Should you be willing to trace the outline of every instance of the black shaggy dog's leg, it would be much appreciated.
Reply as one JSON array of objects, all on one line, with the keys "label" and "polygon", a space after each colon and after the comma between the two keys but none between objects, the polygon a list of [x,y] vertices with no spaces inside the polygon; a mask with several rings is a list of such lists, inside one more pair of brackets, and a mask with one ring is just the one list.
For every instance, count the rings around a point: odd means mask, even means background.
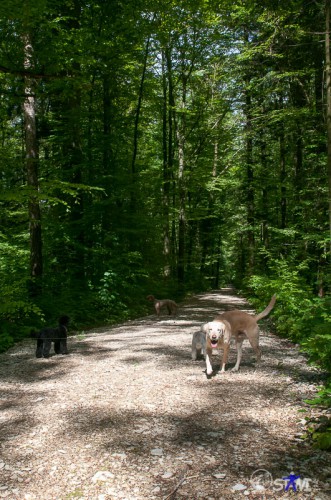
[{"label": "black shaggy dog's leg", "polygon": [[60,345],[60,341],[61,340],[57,339],[55,340],[54,341],[54,350],[55,354],[60,354],[61,352]]},{"label": "black shaggy dog's leg", "polygon": [[61,349],[60,344],[61,343],[60,339],[56,339],[54,342],[54,350],[56,354],[60,354],[61,353]]},{"label": "black shaggy dog's leg", "polygon": [[60,353],[63,355],[69,354],[67,347],[67,339],[65,338],[60,341]]},{"label": "black shaggy dog's leg", "polygon": [[[54,350],[56,354],[69,354],[69,352],[67,346],[67,337],[65,336],[61,336],[59,335],[60,338],[56,339],[54,343]],[[66,330],[65,333],[66,335]]]},{"label": "black shaggy dog's leg", "polygon": [[43,340],[39,338],[37,340],[36,356],[37,358],[41,358],[43,355]]},{"label": "black shaggy dog's leg", "polygon": [[64,316],[60,318],[59,323],[58,331],[59,343],[57,347],[55,344],[53,348],[58,347],[59,351],[62,355],[69,354],[67,347],[67,328],[69,321],[69,317],[65,316]]},{"label": "black shaggy dog's leg", "polygon": [[50,352],[52,341],[53,340],[49,338],[45,338],[43,344],[43,357],[47,358],[50,357]]}]

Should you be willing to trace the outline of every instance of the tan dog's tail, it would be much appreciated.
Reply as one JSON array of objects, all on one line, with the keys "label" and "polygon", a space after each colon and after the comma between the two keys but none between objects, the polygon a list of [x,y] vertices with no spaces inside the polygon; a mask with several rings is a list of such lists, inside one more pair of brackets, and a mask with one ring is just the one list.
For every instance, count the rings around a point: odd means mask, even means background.
[{"label": "tan dog's tail", "polygon": [[266,308],[262,312],[255,316],[255,320],[258,321],[263,318],[269,315],[275,304],[276,300],[276,294],[274,294],[271,299],[270,302]]}]

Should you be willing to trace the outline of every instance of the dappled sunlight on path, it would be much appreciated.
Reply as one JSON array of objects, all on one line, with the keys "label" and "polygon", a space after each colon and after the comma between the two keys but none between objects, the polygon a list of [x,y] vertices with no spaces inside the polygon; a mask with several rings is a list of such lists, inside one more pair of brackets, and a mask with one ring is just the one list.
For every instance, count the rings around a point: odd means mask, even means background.
[{"label": "dappled sunlight on path", "polygon": [[[40,500],[77,498],[91,500],[140,500],[165,498],[184,476],[176,495],[177,499],[240,498],[244,491],[249,498],[261,498],[261,490],[251,478],[256,470],[265,469],[273,479],[285,477],[292,472],[311,478],[312,492],[301,492],[301,498],[328,498],[329,454],[314,449],[299,437],[304,431],[303,417],[312,410],[303,400],[313,395],[319,380],[319,373],[308,366],[296,346],[265,330],[266,323],[261,322],[262,363],[255,365],[253,352],[248,343],[244,343],[243,357],[240,373],[225,372],[207,380],[203,361],[191,361],[191,335],[222,310],[238,308],[253,312],[245,300],[228,288],[194,296],[181,303],[176,317],[151,315],[111,327],[98,328],[69,338],[70,355],[36,360],[32,342],[26,341],[0,356],[1,392],[1,459],[0,498]],[[274,484],[269,482],[263,491],[268,499],[287,498],[287,493],[274,491]],[[234,365],[236,355],[233,347],[230,353],[229,368]]]}]

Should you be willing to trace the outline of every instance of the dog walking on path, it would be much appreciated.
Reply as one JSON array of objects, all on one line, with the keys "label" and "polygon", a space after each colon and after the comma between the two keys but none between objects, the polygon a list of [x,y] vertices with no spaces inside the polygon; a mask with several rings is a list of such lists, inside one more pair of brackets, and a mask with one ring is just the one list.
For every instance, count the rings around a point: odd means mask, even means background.
[{"label": "dog walking on path", "polygon": [[35,335],[33,337],[37,338],[36,358],[40,358],[42,357],[47,358],[50,356],[50,352],[52,341],[54,344],[54,348],[55,354],[68,354],[67,343],[67,328],[70,320],[68,316],[61,316],[59,319],[59,324],[56,328],[47,327],[43,329]]},{"label": "dog walking on path", "polygon": [[167,309],[169,315],[175,315],[177,311],[178,305],[172,300],[168,299],[164,299],[160,300],[161,299],[156,299],[153,295],[149,295],[148,294],[147,299],[148,300],[154,304],[155,311],[158,317],[160,316],[160,311],[163,307]]},{"label": "dog walking on path", "polygon": [[214,348],[223,348],[222,368],[221,371],[225,371],[230,343],[230,336],[235,338],[237,353],[237,359],[232,371],[238,371],[240,366],[242,355],[242,347],[243,341],[247,338],[255,352],[259,362],[261,358],[261,350],[259,347],[259,330],[258,321],[268,316],[274,307],[276,300],[276,295],[273,295],[268,305],[263,311],[256,315],[252,315],[240,310],[227,311],[215,317],[213,321],[203,325],[202,330],[206,335],[206,363],[207,375],[212,375],[212,369],[210,357]]}]

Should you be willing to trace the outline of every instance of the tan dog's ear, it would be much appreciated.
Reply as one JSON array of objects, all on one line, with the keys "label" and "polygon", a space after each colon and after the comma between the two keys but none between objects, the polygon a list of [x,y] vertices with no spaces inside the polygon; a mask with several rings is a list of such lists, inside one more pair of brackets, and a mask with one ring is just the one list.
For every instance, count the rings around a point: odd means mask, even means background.
[{"label": "tan dog's ear", "polygon": [[223,339],[225,343],[230,343],[230,341],[232,333],[231,326],[229,322],[225,320],[222,320],[223,323],[225,327],[225,330]]}]

